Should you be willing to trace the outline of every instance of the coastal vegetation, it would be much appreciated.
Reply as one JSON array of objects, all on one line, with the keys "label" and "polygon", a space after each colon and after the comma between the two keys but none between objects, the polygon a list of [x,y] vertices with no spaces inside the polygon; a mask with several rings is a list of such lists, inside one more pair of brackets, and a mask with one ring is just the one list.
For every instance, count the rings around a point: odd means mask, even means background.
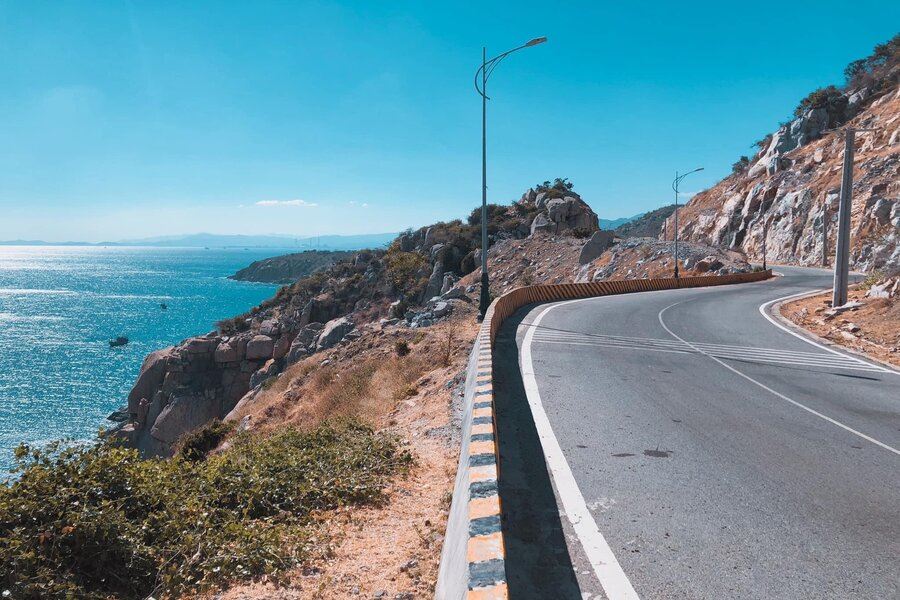
[{"label": "coastal vegetation", "polygon": [[307,250],[307,251],[268,258],[257,261],[231,275],[230,278],[241,281],[248,281],[266,283],[289,284],[309,275],[327,268],[339,261],[351,259],[357,252],[347,251],[331,251]]},{"label": "coastal vegetation", "polygon": [[219,425],[191,440],[186,451],[170,460],[141,459],[137,451],[106,443],[89,446],[53,445],[41,450],[22,445],[17,450],[17,478],[0,488],[0,590],[5,598],[121,598],[174,597],[217,588],[228,583],[265,575],[274,581],[312,554],[322,551],[315,536],[318,518],[325,510],[380,503],[389,478],[406,469],[411,460],[395,438],[354,422],[323,425],[309,432],[288,427],[263,437],[246,433],[233,436],[225,450],[207,456],[210,436],[219,442],[226,429]]}]

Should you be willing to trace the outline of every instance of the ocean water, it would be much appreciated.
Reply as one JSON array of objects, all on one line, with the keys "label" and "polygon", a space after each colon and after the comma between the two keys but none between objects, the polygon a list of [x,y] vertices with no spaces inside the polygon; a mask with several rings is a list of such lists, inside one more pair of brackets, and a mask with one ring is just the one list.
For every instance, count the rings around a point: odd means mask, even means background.
[{"label": "ocean water", "polygon": [[[232,281],[226,277],[255,260],[288,252],[279,250],[65,247],[0,247],[0,477],[13,464],[12,449],[21,442],[38,444],[62,438],[93,439],[109,413],[123,404],[147,353],[211,330],[217,320],[242,313],[273,294],[277,286]],[[111,349],[107,341],[121,335],[131,340],[126,346]]]}]

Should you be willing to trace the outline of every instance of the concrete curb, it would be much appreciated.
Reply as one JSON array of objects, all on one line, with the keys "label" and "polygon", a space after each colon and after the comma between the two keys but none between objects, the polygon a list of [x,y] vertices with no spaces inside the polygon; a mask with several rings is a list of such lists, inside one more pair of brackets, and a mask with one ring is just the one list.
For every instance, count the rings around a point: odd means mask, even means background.
[{"label": "concrete curb", "polygon": [[651,279],[529,286],[514,289],[495,299],[487,311],[468,361],[460,457],[434,598],[441,600],[502,600],[508,598],[505,564],[505,552],[502,531],[502,508],[498,490],[500,465],[494,417],[492,352],[497,333],[504,320],[522,307],[530,304],[647,291],[701,287],[760,281],[770,278],[773,274],[770,270],[721,276],[691,277],[676,279]]}]

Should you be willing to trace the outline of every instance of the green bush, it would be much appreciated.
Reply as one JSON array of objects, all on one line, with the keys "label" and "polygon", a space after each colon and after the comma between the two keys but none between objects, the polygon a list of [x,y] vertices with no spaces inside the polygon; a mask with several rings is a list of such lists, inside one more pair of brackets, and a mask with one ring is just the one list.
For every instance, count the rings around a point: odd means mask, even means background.
[{"label": "green bush", "polygon": [[826,109],[827,114],[829,119],[829,123],[842,122],[847,104],[847,98],[835,86],[831,85],[826,87],[815,90],[806,96],[798,105],[794,111],[794,117],[800,117],[809,110],[822,108]]},{"label": "green bush", "polygon": [[750,163],[749,157],[745,156],[741,156],[732,166],[732,173],[739,173],[745,171],[748,167]]},{"label": "green bush", "polygon": [[234,428],[234,422],[226,423],[216,419],[206,425],[185,435],[180,442],[177,454],[186,460],[195,461],[205,459],[208,453],[219,445]]},{"label": "green bush", "polygon": [[9,591],[8,598],[124,598],[169,597],[214,589],[227,582],[267,574],[276,580],[288,569],[300,563],[308,551],[308,536],[314,512],[380,501],[388,478],[411,461],[408,454],[399,450],[395,439],[354,423],[324,426],[308,434],[290,428],[264,438],[243,434],[236,437],[231,448],[204,461],[140,459],[136,451],[104,443],[92,446],[52,446],[40,451],[21,445],[16,453],[18,479],[0,487],[0,590]]},{"label": "green bush", "polygon": [[423,255],[415,252],[405,252],[391,248],[385,256],[388,277],[396,290],[407,297],[416,297],[421,294],[427,282],[429,262]]}]

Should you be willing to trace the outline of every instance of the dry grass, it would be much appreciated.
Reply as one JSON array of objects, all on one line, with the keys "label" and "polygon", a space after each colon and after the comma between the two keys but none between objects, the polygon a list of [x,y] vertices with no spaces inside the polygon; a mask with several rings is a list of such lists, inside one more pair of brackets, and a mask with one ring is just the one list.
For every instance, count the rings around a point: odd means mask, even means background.
[{"label": "dry grass", "polygon": [[[399,436],[415,460],[408,473],[392,482],[386,505],[325,514],[324,529],[331,541],[329,554],[296,571],[283,588],[263,581],[236,587],[221,596],[224,600],[301,599],[336,600],[351,597],[370,598],[380,592],[389,598],[410,593],[415,598],[432,598],[459,449],[451,421],[451,389],[446,384],[463,370],[477,327],[473,305],[457,307],[450,319],[425,329],[369,327],[360,339],[314,356],[290,367],[274,384],[241,409],[240,417],[250,415],[252,429],[269,433],[289,425],[305,430],[326,419],[348,416]],[[397,356],[396,344],[402,341],[409,347],[409,355]]]}]

